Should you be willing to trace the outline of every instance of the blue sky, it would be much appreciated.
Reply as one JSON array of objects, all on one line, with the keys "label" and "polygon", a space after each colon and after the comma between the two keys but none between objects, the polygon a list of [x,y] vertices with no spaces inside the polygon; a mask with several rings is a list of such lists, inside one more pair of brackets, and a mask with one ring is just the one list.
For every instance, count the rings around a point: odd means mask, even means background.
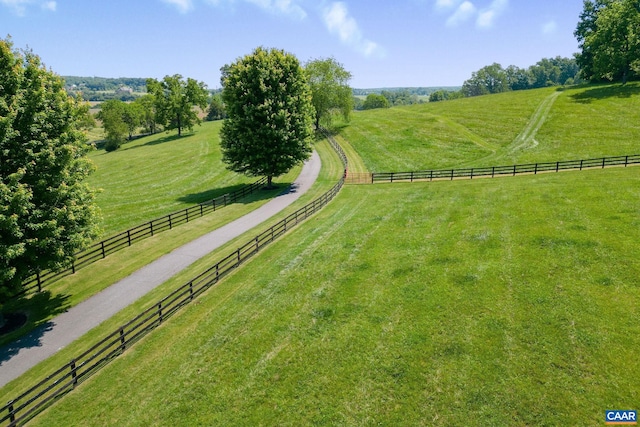
[{"label": "blue sky", "polygon": [[570,57],[579,50],[573,34],[583,5],[582,0],[350,0],[339,1],[312,0],[0,0],[0,38],[10,34],[15,47],[32,49],[50,69],[61,75],[116,77],[161,77],[177,74],[203,81],[211,88],[219,88],[220,68],[260,46],[283,49],[296,55],[302,63],[312,59],[333,57],[352,73],[351,87],[360,88],[412,86],[460,86],[476,70],[496,62],[525,68],[544,58],[559,56]]}]

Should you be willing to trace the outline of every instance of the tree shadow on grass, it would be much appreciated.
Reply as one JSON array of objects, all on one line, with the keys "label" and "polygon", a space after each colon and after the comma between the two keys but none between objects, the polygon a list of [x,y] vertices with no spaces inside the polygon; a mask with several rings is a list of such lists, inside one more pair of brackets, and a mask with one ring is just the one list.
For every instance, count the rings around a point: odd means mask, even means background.
[{"label": "tree shadow on grass", "polygon": [[180,136],[176,133],[164,136],[164,137],[157,138],[147,142],[146,143],[123,148],[123,151],[133,150],[144,147],[154,146],[178,140],[183,140],[181,139],[187,140],[196,133],[192,132],[186,133],[182,132],[184,133]]},{"label": "tree shadow on grass", "polygon": [[[206,190],[202,192],[188,194],[177,199],[179,201],[184,203],[193,204],[205,203],[217,198],[222,197],[226,194],[229,195],[234,192],[239,191],[248,186],[246,185],[236,185],[221,188]],[[242,203],[247,204],[262,200],[270,199],[275,197],[284,191],[288,190],[292,184],[290,183],[277,183],[275,187],[271,189],[263,188],[258,189],[251,193],[235,201],[234,203]]]},{"label": "tree shadow on grass", "polygon": [[614,85],[609,84],[605,85],[601,85],[590,88],[570,96],[576,103],[588,104],[596,100],[600,100],[610,98],[622,98],[620,99],[630,98],[634,96],[640,95],[640,85],[636,84],[628,84],[624,85],[620,84]]},{"label": "tree shadow on grass", "polygon": [[24,313],[27,317],[26,323],[17,329],[0,336],[0,364],[14,357],[21,349],[41,346],[41,339],[46,332],[52,329],[53,325],[50,319],[66,311],[69,307],[69,295],[63,294],[52,295],[49,291],[43,291],[26,297],[21,297],[6,304],[3,308],[4,313]]}]

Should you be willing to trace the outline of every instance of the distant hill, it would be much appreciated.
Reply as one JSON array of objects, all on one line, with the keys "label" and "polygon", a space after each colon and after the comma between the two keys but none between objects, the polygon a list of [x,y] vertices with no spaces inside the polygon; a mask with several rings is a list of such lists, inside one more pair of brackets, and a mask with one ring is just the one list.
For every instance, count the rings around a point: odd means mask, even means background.
[{"label": "distant hill", "polygon": [[63,76],[65,83],[65,88],[68,93],[78,94],[82,94],[83,99],[89,101],[103,101],[109,99],[120,99],[124,101],[128,101],[132,100],[146,92],[146,78],[115,78],[93,77]]},{"label": "distant hill", "polygon": [[442,90],[449,91],[459,91],[462,86],[440,86],[436,87],[400,87],[378,88],[368,88],[364,89],[358,88],[353,88],[353,96],[365,96],[373,93],[376,94],[382,94],[382,92],[406,92],[411,95],[424,96],[428,96],[432,93]]}]

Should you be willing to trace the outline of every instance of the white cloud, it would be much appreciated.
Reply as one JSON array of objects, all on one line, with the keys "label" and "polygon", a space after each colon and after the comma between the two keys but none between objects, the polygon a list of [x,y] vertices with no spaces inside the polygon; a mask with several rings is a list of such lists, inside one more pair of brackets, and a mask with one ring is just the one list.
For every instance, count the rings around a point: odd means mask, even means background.
[{"label": "white cloud", "polygon": [[0,5],[3,5],[13,10],[14,13],[19,16],[26,16],[27,8],[32,5],[39,5],[43,10],[54,11],[56,10],[56,1],[29,0],[0,0]]},{"label": "white cloud", "polygon": [[508,5],[508,0],[494,0],[488,8],[481,10],[476,21],[477,28],[487,29],[493,27],[497,18],[504,12]]},{"label": "white cloud", "polygon": [[450,16],[446,22],[446,25],[450,27],[454,27],[469,20],[471,18],[476,14],[476,7],[469,1],[464,1],[456,10],[453,15]]},{"label": "white cloud", "polygon": [[543,25],[542,28],[542,34],[545,35],[550,35],[555,33],[557,29],[557,23],[553,20],[551,20]]},{"label": "white cloud", "polygon": [[284,15],[292,18],[301,20],[307,18],[307,13],[303,7],[298,4],[300,0],[205,0],[205,2],[215,6],[219,6],[223,4],[232,4],[238,2],[244,2],[252,4],[270,13],[277,15]]},{"label": "white cloud", "polygon": [[345,3],[341,2],[333,2],[330,6],[324,9],[322,17],[326,26],[330,33],[338,36],[343,43],[353,48],[362,54],[367,57],[374,56],[384,56],[384,50],[376,43],[364,38],[360,29],[356,21],[350,14]]},{"label": "white cloud", "polygon": [[180,13],[184,14],[192,10],[193,9],[193,5],[192,0],[161,0],[165,3],[172,5],[176,7]]},{"label": "white cloud", "polygon": [[255,5],[269,12],[276,14],[288,15],[289,16],[298,19],[302,19],[306,18],[307,14],[305,10],[293,0],[244,0]]},{"label": "white cloud", "polygon": [[457,6],[462,1],[460,0],[436,0],[436,8],[439,9],[451,9]]},{"label": "white cloud", "polygon": [[56,1],[46,1],[41,5],[42,9],[52,11],[56,11],[57,7],[57,5]]}]

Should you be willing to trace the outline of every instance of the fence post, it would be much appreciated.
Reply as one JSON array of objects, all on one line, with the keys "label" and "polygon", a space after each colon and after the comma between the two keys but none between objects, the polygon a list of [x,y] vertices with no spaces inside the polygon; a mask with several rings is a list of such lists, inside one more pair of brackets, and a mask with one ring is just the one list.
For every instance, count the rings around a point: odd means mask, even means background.
[{"label": "fence post", "polygon": [[238,248],[237,253],[237,266],[239,266],[241,261],[241,252],[240,248]]},{"label": "fence post", "polygon": [[475,169],[471,168],[471,172],[470,179],[473,179],[474,174],[474,170]]},{"label": "fence post", "polygon": [[171,214],[168,215],[169,223],[169,228],[171,231],[172,227],[172,218]]},{"label": "fence post", "polygon": [[602,168],[605,168],[605,165],[606,159],[607,158],[603,157],[602,162]]},{"label": "fence post", "polygon": [[200,215],[202,218],[203,214],[203,206],[204,205],[200,204]]},{"label": "fence post", "polygon": [[194,298],[193,285],[193,281],[190,281],[189,284],[190,300],[193,300]]},{"label": "fence post", "polygon": [[189,222],[189,213],[188,209],[185,209],[186,218],[186,222]]},{"label": "fence post", "polygon": [[556,164],[556,173],[559,172],[559,160]]},{"label": "fence post", "polygon": [[411,173],[410,182],[413,182],[414,174],[413,170]]},{"label": "fence post", "polygon": [[121,346],[120,346],[123,351],[126,349],[126,341],[125,336],[124,329],[122,326],[119,331],[120,337]]},{"label": "fence post", "polygon": [[162,312],[162,302],[158,303],[158,313],[159,323],[161,323],[163,321]]},{"label": "fence post", "polygon": [[40,275],[40,271],[38,271],[36,272],[37,280],[38,292],[41,292],[42,290],[42,284]]},{"label": "fence post", "polygon": [[149,224],[150,224],[150,228],[151,236],[153,236],[154,235],[153,222],[152,220]]},{"label": "fence post", "polygon": [[76,260],[72,261],[71,266],[72,270],[72,274],[75,274],[76,272],[75,265],[75,261]]},{"label": "fence post", "polygon": [[454,176],[454,171],[452,168],[451,173],[451,180],[453,180]]},{"label": "fence post", "polygon": [[15,421],[15,414],[14,405],[14,400],[12,400],[8,402],[8,409],[7,407],[9,414],[9,421],[12,423],[16,422]]},{"label": "fence post", "polygon": [[492,167],[492,173],[491,177],[494,178],[495,176],[495,167],[496,166]]},{"label": "fence post", "polygon": [[212,201],[213,212],[214,211],[216,210],[216,203],[214,198]]},{"label": "fence post", "polygon": [[128,246],[131,246],[132,242],[131,241],[131,230],[129,230],[131,229],[127,230],[128,244]]},{"label": "fence post", "polygon": [[513,176],[517,175],[516,174],[516,169],[517,165],[514,165],[513,168]]},{"label": "fence post", "polygon": [[580,170],[584,169],[583,168],[583,160],[581,160],[580,163]]},{"label": "fence post", "polygon": [[534,169],[534,175],[537,175],[538,165],[536,162]]},{"label": "fence post", "polygon": [[433,180],[433,170],[430,170],[430,182],[434,181]]},{"label": "fence post", "polygon": [[71,370],[72,382],[74,389],[77,384],[77,372],[76,368],[75,359],[72,359],[69,365]]},{"label": "fence post", "polygon": [[629,158],[628,154],[626,157],[625,155],[625,167],[627,167],[628,163],[628,156]]},{"label": "fence post", "polygon": [[101,242],[101,246],[102,258],[104,259],[106,257],[104,241]]}]

